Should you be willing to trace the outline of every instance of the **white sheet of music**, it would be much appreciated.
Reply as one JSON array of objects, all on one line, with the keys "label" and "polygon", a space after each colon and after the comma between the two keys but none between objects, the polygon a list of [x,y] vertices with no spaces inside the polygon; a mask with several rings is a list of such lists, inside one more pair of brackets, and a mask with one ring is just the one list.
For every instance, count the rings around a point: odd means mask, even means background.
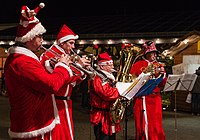
[{"label": "white sheet of music", "polygon": [[184,74],[182,78],[181,77],[180,82],[177,88],[177,90],[186,91],[191,91],[194,85],[197,78],[197,75],[195,74]]},{"label": "white sheet of music", "polygon": [[136,81],[129,83],[117,82],[116,86],[118,90],[119,91],[121,96],[125,97],[129,100],[133,98],[135,95],[146,82],[147,81],[148,81],[150,77],[150,73],[145,74],[143,73],[141,74],[140,75],[140,76],[136,78]]},{"label": "white sheet of music", "polygon": [[132,82],[117,82],[116,84],[116,88],[117,88],[121,96],[123,96],[123,93],[134,83]]},{"label": "white sheet of music", "polygon": [[179,79],[181,79],[183,75],[181,74],[182,75],[177,75],[169,74],[167,80],[166,85],[165,83],[164,90],[165,92],[170,91],[174,91],[176,87],[176,86],[178,83]]}]

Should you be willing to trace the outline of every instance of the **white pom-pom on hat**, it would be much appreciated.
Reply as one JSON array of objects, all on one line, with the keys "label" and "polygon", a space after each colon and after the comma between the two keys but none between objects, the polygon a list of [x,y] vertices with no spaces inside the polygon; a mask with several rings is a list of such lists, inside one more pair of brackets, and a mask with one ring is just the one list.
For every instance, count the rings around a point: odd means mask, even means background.
[{"label": "white pom-pom on hat", "polygon": [[44,3],[40,3],[39,6],[40,8],[44,8],[45,6],[45,4]]}]

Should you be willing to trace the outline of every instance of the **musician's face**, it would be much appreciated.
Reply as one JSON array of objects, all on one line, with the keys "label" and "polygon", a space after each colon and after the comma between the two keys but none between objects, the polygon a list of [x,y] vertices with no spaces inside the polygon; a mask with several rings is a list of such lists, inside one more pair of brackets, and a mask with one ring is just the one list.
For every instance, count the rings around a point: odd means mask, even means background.
[{"label": "musician's face", "polygon": [[37,52],[42,44],[43,40],[43,39],[42,35],[38,35],[36,36],[31,40],[25,43],[26,45],[27,43],[28,49],[29,49],[34,52]]},{"label": "musician's face", "polygon": [[150,52],[146,54],[146,59],[151,62],[156,61],[157,53],[155,52]]},{"label": "musician's face", "polygon": [[112,64],[108,64],[110,65],[103,65],[102,64],[101,69],[107,71],[108,73],[112,73],[113,71],[114,65]]},{"label": "musician's face", "polygon": [[70,54],[71,53],[71,49],[74,49],[75,47],[75,40],[71,39],[73,40],[69,40],[65,42],[61,43],[61,45],[60,46],[64,49],[67,54]]}]

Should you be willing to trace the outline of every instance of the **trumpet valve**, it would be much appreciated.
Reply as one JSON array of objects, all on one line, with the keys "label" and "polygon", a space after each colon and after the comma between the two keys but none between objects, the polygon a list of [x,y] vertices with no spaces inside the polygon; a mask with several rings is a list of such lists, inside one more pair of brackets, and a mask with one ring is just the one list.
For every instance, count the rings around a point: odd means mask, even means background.
[{"label": "trumpet valve", "polygon": [[73,62],[77,62],[79,59],[79,57],[75,55],[72,55],[70,58],[71,61]]}]

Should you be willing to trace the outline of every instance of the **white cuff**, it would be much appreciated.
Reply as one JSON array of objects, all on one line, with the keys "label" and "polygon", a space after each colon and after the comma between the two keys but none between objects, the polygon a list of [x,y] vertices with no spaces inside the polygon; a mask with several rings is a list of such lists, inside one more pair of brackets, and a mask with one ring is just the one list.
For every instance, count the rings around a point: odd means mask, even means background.
[{"label": "white cuff", "polygon": [[61,62],[59,62],[55,65],[55,69],[57,66],[61,66],[68,70],[70,77],[74,76],[73,75],[73,73],[69,66],[68,66],[65,64]]},{"label": "white cuff", "polygon": [[53,71],[53,69],[50,64],[50,60],[46,60],[45,63],[45,68],[46,68],[48,72],[52,73]]}]

